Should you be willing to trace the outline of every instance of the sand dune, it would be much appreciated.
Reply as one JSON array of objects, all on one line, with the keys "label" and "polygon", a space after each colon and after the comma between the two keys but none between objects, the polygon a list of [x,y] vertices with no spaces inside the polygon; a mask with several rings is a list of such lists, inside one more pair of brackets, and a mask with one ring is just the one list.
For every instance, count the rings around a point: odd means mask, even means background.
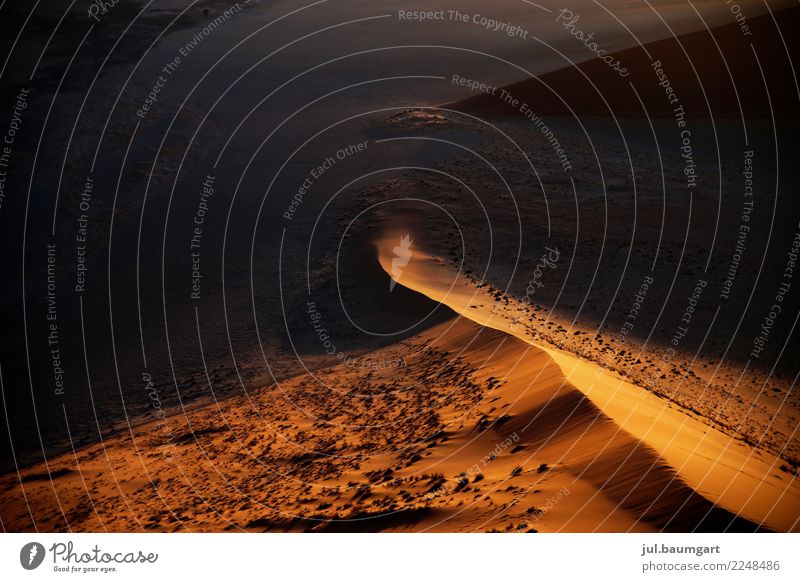
[{"label": "sand dune", "polygon": [[[621,430],[648,446],[677,474],[678,478],[709,499],[739,515],[778,530],[789,530],[797,527],[800,508],[800,490],[795,479],[788,480],[778,470],[782,460],[770,453],[753,448],[711,427],[701,418],[694,416],[594,363],[546,344],[532,344],[557,365],[567,382],[576,388]],[[401,283],[450,306],[458,313],[483,325],[506,332],[527,342],[532,342],[522,328],[514,323],[514,309],[507,307],[484,289],[476,289],[468,280],[447,269],[444,262],[418,250],[412,267],[403,271]],[[391,246],[397,237],[393,234],[377,242],[382,264],[388,273],[391,265]],[[619,467],[631,479],[642,478],[633,456]],[[672,502],[676,496],[656,489],[656,499],[667,498]],[[591,448],[599,448],[606,440],[600,437]]]},{"label": "sand dune", "polygon": [[[138,115],[143,95],[208,16],[198,7],[161,39],[148,37],[178,13],[151,14],[91,86],[86,78],[117,41],[111,15],[100,34],[84,35],[85,18],[53,20],[59,35],[40,23],[21,49],[40,59],[25,66],[24,81],[34,89],[24,126],[49,130],[33,151],[20,136],[14,163],[33,157],[32,173],[16,172],[29,196],[6,198],[3,215],[24,211],[25,220],[10,220],[7,240],[46,240],[71,254],[94,183],[90,291],[61,292],[61,337],[71,390],[51,392],[57,350],[46,351],[56,311],[49,254],[17,252],[8,270],[26,275],[5,303],[14,328],[1,374],[15,467],[0,477],[0,522],[5,531],[48,532],[222,531],[273,532],[709,532],[800,531],[800,406],[789,316],[772,336],[768,359],[742,364],[763,307],[770,305],[797,232],[796,171],[784,161],[796,150],[795,119],[737,121],[737,117],[797,116],[798,7],[713,28],[614,52],[609,60],[589,60],[504,87],[503,96],[475,93],[447,108],[433,105],[461,97],[454,73],[503,85],[519,77],[515,63],[540,72],[593,52],[562,24],[515,0],[491,8],[528,26],[524,40],[462,22],[418,24],[364,2],[321,3],[273,21],[283,7],[268,2],[222,27],[182,67],[147,116]],[[666,30],[654,7],[623,4],[613,11],[587,1],[578,27],[617,48]],[[526,289],[542,274],[538,259],[551,245],[561,248],[561,261],[536,297]],[[618,331],[656,269],[660,278],[629,337]],[[696,13],[682,3],[658,8],[681,31],[697,27]],[[738,295],[699,301],[690,295],[695,283],[731,290],[733,263]],[[674,143],[674,118],[691,118],[694,146]],[[742,165],[759,175],[748,194],[759,204],[743,207]],[[685,341],[670,343],[690,305],[697,312]],[[732,22],[730,7],[710,4],[700,11],[716,21]],[[70,73],[62,47],[87,40]],[[797,294],[782,286],[785,313],[796,314]],[[59,289],[73,288],[73,271],[60,262]],[[205,300],[184,294],[189,272]],[[202,273],[192,252],[204,229]],[[754,232],[740,248],[743,220]],[[471,0],[458,6],[483,10],[488,3]],[[46,195],[56,194],[51,224]]]},{"label": "sand dune", "polygon": [[[775,472],[776,459],[719,433],[650,394],[568,354],[518,338],[501,312],[492,309],[495,300],[418,247],[396,283],[409,290],[394,296],[378,263],[391,273],[394,236],[378,243],[378,256],[361,263],[388,311],[416,313],[421,304],[433,309],[441,300],[441,318],[409,337],[361,356],[250,394],[183,413],[175,410],[162,421],[146,424],[74,453],[2,478],[4,526],[9,529],[51,531],[220,530],[281,531],[743,531],[796,529],[800,496],[796,482]],[[403,361],[401,373],[394,365],[375,365]],[[413,297],[413,310],[402,304]]]}]

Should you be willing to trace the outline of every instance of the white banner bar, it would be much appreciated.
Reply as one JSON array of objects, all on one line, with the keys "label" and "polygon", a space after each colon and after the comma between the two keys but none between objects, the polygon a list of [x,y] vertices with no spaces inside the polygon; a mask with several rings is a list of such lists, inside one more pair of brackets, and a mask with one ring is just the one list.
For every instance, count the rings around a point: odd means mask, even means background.
[{"label": "white banner bar", "polygon": [[0,537],[0,569],[4,580],[98,579],[119,581],[148,579],[219,580],[243,580],[245,575],[260,580],[300,580],[323,579],[364,581],[454,580],[462,577],[474,580],[532,580],[550,576],[568,580],[585,579],[644,580],[800,580],[798,565],[799,534],[293,534],[5,534]]}]

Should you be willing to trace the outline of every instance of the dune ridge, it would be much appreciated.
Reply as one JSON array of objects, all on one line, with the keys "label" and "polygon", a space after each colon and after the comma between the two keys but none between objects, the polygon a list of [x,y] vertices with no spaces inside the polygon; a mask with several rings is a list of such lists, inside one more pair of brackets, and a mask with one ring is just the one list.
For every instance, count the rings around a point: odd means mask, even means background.
[{"label": "dune ridge", "polygon": [[[800,508],[800,489],[792,477],[787,484],[777,470],[782,461],[773,454],[750,446],[704,423],[702,418],[685,411],[624,379],[606,368],[550,345],[533,341],[515,322],[512,309],[507,309],[483,288],[478,288],[465,277],[448,269],[445,261],[418,249],[412,266],[404,271],[400,283],[449,306],[463,317],[513,336],[537,348],[557,365],[566,381],[576,388],[620,429],[649,447],[684,481],[696,491],[717,504],[758,523],[770,524],[777,530],[792,530],[797,527]],[[397,236],[393,233],[375,242],[382,266],[387,270],[392,256],[390,246]]]}]

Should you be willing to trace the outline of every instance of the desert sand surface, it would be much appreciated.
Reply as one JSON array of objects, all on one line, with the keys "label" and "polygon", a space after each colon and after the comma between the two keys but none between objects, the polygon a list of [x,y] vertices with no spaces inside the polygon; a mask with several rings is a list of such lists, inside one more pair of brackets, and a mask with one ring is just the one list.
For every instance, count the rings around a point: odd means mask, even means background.
[{"label": "desert sand surface", "polygon": [[[800,490],[795,479],[778,470],[780,459],[725,435],[688,413],[599,367],[517,332],[509,311],[494,309],[499,300],[418,247],[412,260],[396,282],[431,299],[426,307],[449,306],[443,321],[403,341],[264,389],[180,414],[174,410],[162,420],[140,426],[102,442],[2,479],[4,525],[8,529],[54,531],[554,531],[794,531],[797,527]],[[374,285],[388,288],[394,236],[375,241],[373,264],[362,263],[362,269],[376,269]],[[404,295],[393,311],[409,310]]]},{"label": "desert sand surface", "polygon": [[[0,478],[0,517],[4,531],[486,532],[800,532],[800,405],[796,327],[800,306],[796,281],[762,355],[748,356],[786,266],[786,253],[799,235],[798,86],[786,54],[797,53],[798,7],[749,17],[752,44],[725,7],[716,6],[710,32],[671,3],[665,10],[679,35],[663,40],[664,26],[644,27],[640,46],[589,1],[578,4],[586,24],[595,10],[598,36],[614,30],[607,47],[630,75],[615,75],[562,30],[516,1],[508,14],[565,51],[537,56],[532,44],[481,36],[481,44],[542,74],[531,79],[492,56],[450,51],[433,60],[419,45],[352,68],[345,58],[281,92],[285,78],[316,65],[336,40],[349,50],[374,34],[372,7],[358,2],[324,5],[320,14],[270,29],[270,41],[287,42],[350,15],[354,26],[326,30],[238,84],[233,73],[254,66],[259,50],[232,55],[224,113],[203,109],[219,95],[207,85],[173,118],[134,119],[141,88],[153,87],[148,73],[134,76],[135,98],[119,106],[135,129],[110,122],[114,144],[100,158],[132,157],[124,182],[113,163],[99,168],[89,237],[96,241],[85,295],[63,293],[60,324],[70,386],[65,398],[53,397],[51,370],[16,343],[0,374],[4,396],[37,422],[10,414],[8,434],[16,445]],[[289,3],[251,6],[212,38],[163,93],[165,110],[224,49]],[[204,208],[202,300],[192,301],[192,261],[187,251],[204,182],[214,167],[214,191]],[[651,64],[659,60],[691,128],[693,189],[689,189],[673,107]],[[85,176],[75,171],[65,182],[61,211],[70,221],[51,225],[69,254]],[[434,22],[412,29],[393,15],[378,15],[392,25],[383,42],[428,45],[442,37]],[[497,85],[527,105],[532,118],[492,95],[474,95],[453,81],[454,73]],[[752,163],[755,204],[744,251],[736,248],[743,205],[743,164]],[[145,66],[156,71],[188,41],[179,36],[158,43]],[[22,295],[46,285],[45,255],[25,258],[36,266]],[[109,100],[128,72],[113,69],[97,91]],[[651,21],[650,10],[623,3],[628,23]],[[98,131],[108,120],[90,106],[85,124]],[[31,240],[50,232],[50,214],[31,228]],[[157,154],[151,152],[168,121],[176,126]],[[27,334],[28,312],[4,305]],[[297,192],[313,173],[323,175],[297,203]],[[83,142],[66,168],[95,152]],[[39,317],[29,331],[41,343],[46,319]],[[190,31],[206,18],[196,11],[184,25]],[[69,291],[74,273],[67,272],[57,287]],[[453,44],[476,35],[462,26]],[[725,287],[735,252],[736,279]],[[268,87],[280,98],[258,103]],[[101,239],[113,223],[116,239]]]}]

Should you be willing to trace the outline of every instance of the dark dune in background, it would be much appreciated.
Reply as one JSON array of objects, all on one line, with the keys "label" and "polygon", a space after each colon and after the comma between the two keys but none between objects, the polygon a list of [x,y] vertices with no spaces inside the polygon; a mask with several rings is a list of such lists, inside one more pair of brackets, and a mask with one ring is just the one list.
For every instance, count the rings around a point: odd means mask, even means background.
[{"label": "dark dune in background", "polygon": [[[747,37],[736,23],[649,43],[612,54],[631,74],[623,77],[598,58],[583,62],[507,86],[506,90],[514,97],[528,103],[537,114],[558,114],[640,116],[645,113],[654,117],[672,116],[675,105],[671,105],[652,65],[658,60],[686,113],[689,117],[727,117],[781,115],[796,115],[800,110],[797,94],[797,63],[790,62],[789,55],[799,54],[800,8],[791,8],[747,20],[751,35]],[[485,114],[520,114],[519,110],[495,96],[483,93],[459,102],[454,107],[460,110]],[[575,24],[576,31],[584,29],[583,21]],[[782,37],[775,33],[776,22]]]}]

